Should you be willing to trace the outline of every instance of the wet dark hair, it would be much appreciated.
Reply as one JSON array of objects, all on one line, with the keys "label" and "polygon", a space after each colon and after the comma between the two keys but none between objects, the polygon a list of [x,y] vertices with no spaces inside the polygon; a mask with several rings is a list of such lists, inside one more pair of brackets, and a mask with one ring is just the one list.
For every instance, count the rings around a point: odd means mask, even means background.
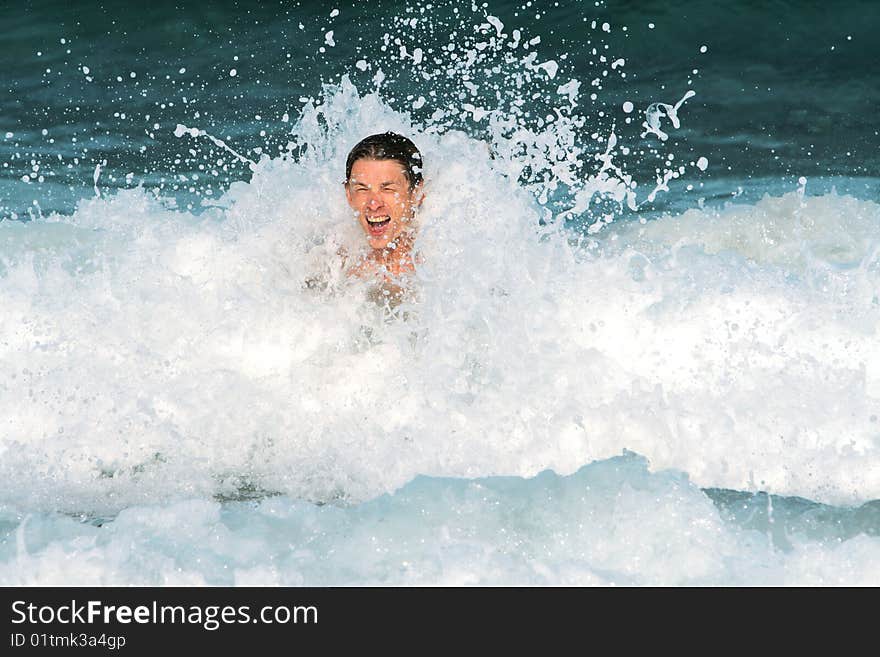
[{"label": "wet dark hair", "polygon": [[350,179],[353,164],[359,159],[392,160],[399,162],[403,167],[403,171],[411,190],[422,182],[422,158],[421,154],[413,142],[408,138],[393,132],[386,132],[368,136],[356,144],[349,153],[346,162],[346,185]]}]

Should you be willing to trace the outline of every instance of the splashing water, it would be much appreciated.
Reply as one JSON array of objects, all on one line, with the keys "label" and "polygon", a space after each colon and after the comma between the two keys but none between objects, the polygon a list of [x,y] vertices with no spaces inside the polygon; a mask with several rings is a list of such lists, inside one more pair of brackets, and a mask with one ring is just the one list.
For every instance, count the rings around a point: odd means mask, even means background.
[{"label": "splashing water", "polygon": [[[676,130],[689,90],[676,105],[649,104],[642,135],[662,163],[652,192],[644,195],[626,163],[637,154],[623,118],[600,130],[580,108],[582,81],[568,77],[565,59],[539,56],[540,39],[485,13],[438,49],[424,46],[446,26],[415,15],[398,15],[381,41],[385,58],[355,51],[348,73],[300,103],[277,157],[248,154],[204,128],[178,122],[173,135],[195,148],[218,148],[247,165],[251,177],[183,211],[173,197],[138,186],[80,201],[73,215],[54,214],[29,223],[0,221],[0,361],[2,582],[9,583],[380,583],[682,584],[880,582],[875,500],[880,499],[880,355],[874,339],[880,305],[876,203],[833,194],[812,198],[796,192],[720,209],[696,209],[643,222],[629,220],[679,177],[707,169],[705,158],[685,167],[663,152],[662,114]],[[425,156],[426,197],[419,216],[416,297],[393,309],[376,299],[367,282],[346,279],[336,252],[363,248],[340,185],[347,151],[360,137],[389,129],[411,136]],[[321,48],[345,48],[343,30],[321,31]],[[72,576],[59,567],[70,554],[80,567]]]}]

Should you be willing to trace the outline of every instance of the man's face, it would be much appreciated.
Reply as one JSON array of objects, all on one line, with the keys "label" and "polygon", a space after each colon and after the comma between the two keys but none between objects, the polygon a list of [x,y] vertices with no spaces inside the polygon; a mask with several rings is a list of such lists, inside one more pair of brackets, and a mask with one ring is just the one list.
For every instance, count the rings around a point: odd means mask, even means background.
[{"label": "man's face", "polygon": [[384,249],[410,227],[414,209],[421,201],[421,186],[410,189],[402,164],[394,160],[358,159],[352,166],[349,180],[346,185],[346,194],[349,205],[357,212],[358,220],[366,235],[370,247],[374,249]]}]

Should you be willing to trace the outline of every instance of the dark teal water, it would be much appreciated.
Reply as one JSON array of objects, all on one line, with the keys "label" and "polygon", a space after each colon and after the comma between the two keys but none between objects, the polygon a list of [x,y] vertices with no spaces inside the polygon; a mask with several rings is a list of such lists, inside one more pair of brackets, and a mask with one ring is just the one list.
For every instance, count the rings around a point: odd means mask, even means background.
[{"label": "dark teal water", "polygon": [[[336,3],[286,2],[79,2],[35,0],[2,3],[3,27],[0,36],[0,216],[26,218],[53,211],[72,212],[79,198],[93,195],[95,168],[101,164],[100,185],[104,190],[141,184],[196,208],[203,198],[217,196],[233,181],[249,179],[249,168],[209,143],[193,145],[173,137],[176,123],[203,128],[252,158],[285,152],[291,126],[282,116],[296,117],[303,97],[319,98],[322,84],[348,74],[359,88],[370,88],[375,70],[361,71],[353,65],[360,58],[383,67],[386,99],[394,107],[409,107],[411,97],[436,92],[413,116],[428,123],[436,108],[446,109],[462,101],[462,79],[423,81],[409,60],[398,58],[393,36],[406,29],[392,24],[395,17],[431,17],[416,32],[425,52],[463,40],[479,17],[489,14],[540,39],[541,58],[554,58],[561,68],[548,93],[569,77],[582,81],[578,110],[587,120],[579,136],[587,144],[591,133],[611,128],[611,111],[627,99],[642,107],[653,101],[673,103],[689,88],[697,93],[682,109],[682,127],[671,138],[670,147],[682,155],[705,155],[712,164],[702,177],[708,200],[790,191],[802,175],[811,181],[810,192],[820,193],[831,187],[867,198],[877,198],[879,173],[880,41],[874,32],[880,21],[880,4],[871,1],[823,2],[630,2],[611,0],[597,4],[562,0],[552,3],[496,1],[474,10],[468,2],[340,2]],[[673,191],[643,210],[685,209],[693,200]],[[629,160],[630,173],[650,176],[658,163],[653,155]],[[625,75],[603,76],[602,56],[626,59]],[[536,115],[546,111],[546,97],[523,99]],[[483,84],[478,95],[490,104],[499,90]],[[608,21],[610,32],[590,27]],[[333,30],[333,47],[325,43],[327,31]],[[478,133],[479,127],[463,123],[457,126]],[[618,132],[639,130],[636,122]]]}]

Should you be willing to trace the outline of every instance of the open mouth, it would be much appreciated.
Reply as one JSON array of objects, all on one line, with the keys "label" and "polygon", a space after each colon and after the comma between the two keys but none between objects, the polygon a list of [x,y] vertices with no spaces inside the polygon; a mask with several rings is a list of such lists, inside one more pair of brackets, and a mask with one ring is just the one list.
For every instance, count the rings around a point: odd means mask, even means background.
[{"label": "open mouth", "polygon": [[375,217],[367,216],[366,218],[369,232],[372,234],[381,234],[390,222],[391,218],[387,216],[373,216]]}]

